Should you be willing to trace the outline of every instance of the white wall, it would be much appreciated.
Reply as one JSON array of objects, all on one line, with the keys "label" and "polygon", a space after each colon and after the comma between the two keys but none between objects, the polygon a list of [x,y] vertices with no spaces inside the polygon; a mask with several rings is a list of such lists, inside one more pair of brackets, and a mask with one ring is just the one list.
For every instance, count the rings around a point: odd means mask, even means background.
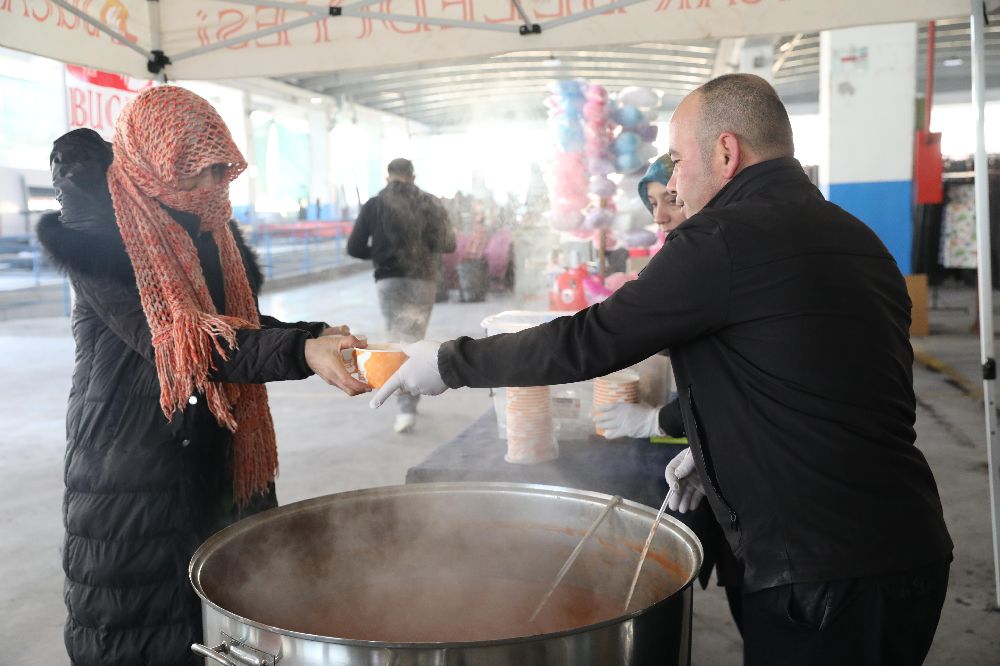
[{"label": "white wall", "polygon": [[[961,104],[935,104],[932,109],[931,130],[942,133],[942,152],[944,156],[954,158],[966,158],[974,153],[976,142],[976,111],[970,103]],[[985,140],[987,153],[1000,153],[1000,101],[986,102]]]},{"label": "white wall", "polygon": [[917,28],[913,22],[820,32],[820,106],[821,128],[828,143],[820,162],[820,179],[823,184],[903,181],[912,179],[912,159],[916,90],[916,62]]}]

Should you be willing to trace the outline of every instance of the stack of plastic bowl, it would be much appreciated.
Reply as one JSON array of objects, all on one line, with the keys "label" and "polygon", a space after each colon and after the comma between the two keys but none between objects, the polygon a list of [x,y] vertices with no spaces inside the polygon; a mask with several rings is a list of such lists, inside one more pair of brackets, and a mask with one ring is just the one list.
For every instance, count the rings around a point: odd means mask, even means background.
[{"label": "stack of plastic bowl", "polygon": [[551,394],[548,385],[539,387],[507,387],[506,416],[507,442],[507,452],[505,459],[508,463],[527,464],[543,462],[557,458],[559,452],[553,425]]},{"label": "stack of plastic bowl", "polygon": [[[593,406],[595,414],[604,405],[619,403],[639,403],[639,384],[640,378],[638,374],[632,371],[619,371],[603,377],[597,378],[594,383],[594,395]],[[597,428],[596,433],[603,436],[603,429]]]}]

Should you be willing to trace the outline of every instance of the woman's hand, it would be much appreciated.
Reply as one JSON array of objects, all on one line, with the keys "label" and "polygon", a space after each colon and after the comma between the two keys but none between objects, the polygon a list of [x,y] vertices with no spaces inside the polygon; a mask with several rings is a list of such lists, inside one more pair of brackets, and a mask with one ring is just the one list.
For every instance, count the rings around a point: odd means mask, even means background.
[{"label": "woman's hand", "polygon": [[324,329],[320,337],[331,336],[346,336],[350,335],[350,329],[348,325],[341,325],[337,326],[330,326]]},{"label": "woman's hand", "polygon": [[352,396],[371,391],[371,386],[351,376],[344,364],[341,351],[352,348],[365,348],[368,344],[350,335],[325,334],[321,337],[306,340],[305,347],[305,359],[310,368],[327,383],[340,389],[347,394]]}]

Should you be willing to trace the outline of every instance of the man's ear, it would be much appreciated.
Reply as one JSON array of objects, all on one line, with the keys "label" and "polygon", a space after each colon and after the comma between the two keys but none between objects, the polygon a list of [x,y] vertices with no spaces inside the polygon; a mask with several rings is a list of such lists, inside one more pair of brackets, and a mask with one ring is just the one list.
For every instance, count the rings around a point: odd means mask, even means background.
[{"label": "man's ear", "polygon": [[719,137],[718,142],[718,146],[722,163],[722,175],[727,180],[732,179],[739,171],[745,156],[739,141],[736,135],[730,132],[724,132]]}]

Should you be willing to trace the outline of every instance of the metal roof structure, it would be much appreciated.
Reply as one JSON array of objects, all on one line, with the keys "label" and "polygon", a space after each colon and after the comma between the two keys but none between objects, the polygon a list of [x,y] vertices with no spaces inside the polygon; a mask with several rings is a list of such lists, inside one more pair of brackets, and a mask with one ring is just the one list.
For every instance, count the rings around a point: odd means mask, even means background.
[{"label": "metal roof structure", "polygon": [[[396,114],[441,131],[455,130],[474,122],[544,120],[546,113],[542,100],[548,95],[547,84],[555,79],[582,77],[614,92],[626,86],[645,86],[661,92],[663,108],[670,109],[686,94],[717,74],[734,70],[729,66],[744,44],[742,38],[679,43],[647,43],[587,50],[519,51],[492,57],[392,68],[282,77],[280,81],[341,100]],[[778,35],[769,41],[774,51],[774,84],[788,104],[817,104],[819,85],[819,33]],[[970,40],[968,19],[938,20],[935,39],[935,92],[968,93],[970,85]],[[1000,13],[994,13],[986,30],[986,69],[988,89],[1000,88]],[[924,89],[927,25],[920,26],[918,62],[918,94]]]}]

